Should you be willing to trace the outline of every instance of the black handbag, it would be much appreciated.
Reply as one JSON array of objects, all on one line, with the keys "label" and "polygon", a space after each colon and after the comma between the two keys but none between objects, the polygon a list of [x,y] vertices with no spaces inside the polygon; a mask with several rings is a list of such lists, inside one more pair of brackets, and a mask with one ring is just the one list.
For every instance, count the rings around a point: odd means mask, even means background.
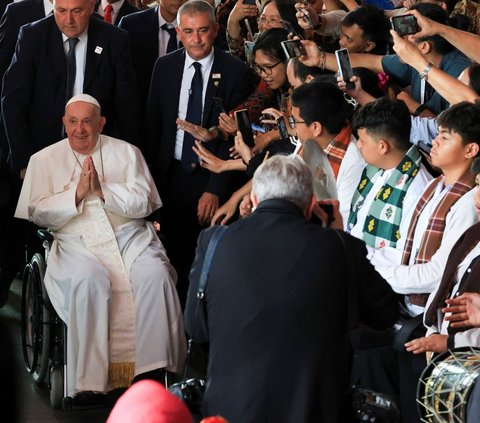
[{"label": "black handbag", "polygon": [[188,366],[191,359],[192,352],[192,340],[189,339],[188,344],[187,357],[185,365],[183,377],[181,381],[173,384],[168,387],[167,390],[180,399],[185,403],[196,420],[200,418],[202,414],[202,403],[206,385],[206,379],[201,377],[188,377]]},{"label": "black handbag", "polygon": [[192,358],[193,350],[193,339],[199,342],[207,342],[209,338],[200,335],[208,332],[205,291],[212,259],[219,240],[227,228],[226,226],[217,226],[212,230],[214,231],[209,241],[203,264],[196,298],[197,302],[195,312],[195,320],[203,330],[198,333],[192,328],[191,338],[188,341],[187,356],[182,380],[168,387],[168,391],[182,400],[187,406],[196,419],[200,418],[202,414],[201,410],[202,408],[203,395],[206,387],[206,377],[188,377],[188,369]]}]

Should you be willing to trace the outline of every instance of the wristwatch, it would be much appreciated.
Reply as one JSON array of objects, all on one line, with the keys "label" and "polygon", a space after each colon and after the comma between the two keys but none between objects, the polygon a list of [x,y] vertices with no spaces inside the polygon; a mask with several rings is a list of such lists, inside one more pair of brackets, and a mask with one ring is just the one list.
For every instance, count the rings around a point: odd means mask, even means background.
[{"label": "wristwatch", "polygon": [[216,140],[220,137],[221,133],[221,132],[218,126],[216,125],[209,128],[208,131],[211,132],[215,131],[216,134],[212,140]]},{"label": "wristwatch", "polygon": [[427,81],[428,79],[428,75],[433,66],[433,64],[429,62],[427,66],[425,68],[419,75],[422,80]]}]

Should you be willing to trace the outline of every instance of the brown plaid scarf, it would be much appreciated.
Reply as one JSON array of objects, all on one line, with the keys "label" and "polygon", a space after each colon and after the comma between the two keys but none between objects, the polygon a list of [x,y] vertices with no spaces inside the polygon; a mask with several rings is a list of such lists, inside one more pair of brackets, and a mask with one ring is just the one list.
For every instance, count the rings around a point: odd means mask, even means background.
[{"label": "brown plaid scarf", "polygon": [[[455,277],[459,265],[478,243],[480,239],[480,223],[477,223],[465,231],[452,249],[447,261],[441,282],[433,300],[425,314],[425,323],[429,326],[433,325],[437,320],[437,310],[445,305],[445,299],[451,295],[452,288],[455,284]],[[468,274],[464,275],[458,293],[469,292],[480,292],[480,261],[474,267]],[[465,276],[468,278],[464,281]]]},{"label": "brown plaid scarf", "polygon": [[[415,264],[428,263],[441,244],[445,227],[446,216],[454,204],[467,192],[475,186],[475,175],[468,171],[466,171],[444,196],[433,212],[429,219],[427,227],[423,235],[419,249],[415,259]],[[438,184],[443,180],[443,176],[439,176],[429,185],[422,195],[415,208],[410,224],[402,258],[402,264],[408,265],[412,250],[415,231],[420,214],[431,199]],[[408,296],[412,304],[424,306],[429,294],[414,294]]]},{"label": "brown plaid scarf", "polygon": [[335,138],[324,150],[327,156],[335,177],[336,179],[338,176],[339,170],[343,159],[349,146],[352,132],[351,126],[345,126],[341,131]]}]

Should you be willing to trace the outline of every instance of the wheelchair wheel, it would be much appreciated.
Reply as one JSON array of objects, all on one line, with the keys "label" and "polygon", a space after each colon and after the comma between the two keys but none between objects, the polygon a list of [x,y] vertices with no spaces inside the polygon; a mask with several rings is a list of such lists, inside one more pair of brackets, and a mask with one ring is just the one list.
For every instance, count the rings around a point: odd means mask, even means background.
[{"label": "wheelchair wheel", "polygon": [[33,380],[39,384],[43,382],[48,371],[48,367],[50,348],[50,313],[46,304],[46,291],[43,282],[45,270],[45,264],[43,256],[39,254],[35,254],[32,259],[27,265],[24,272],[22,294],[22,346],[25,365],[27,369],[32,375]]},{"label": "wheelchair wheel", "polygon": [[50,375],[50,402],[51,406],[55,409],[59,409],[63,408],[64,379],[62,366],[57,365],[52,367]]}]

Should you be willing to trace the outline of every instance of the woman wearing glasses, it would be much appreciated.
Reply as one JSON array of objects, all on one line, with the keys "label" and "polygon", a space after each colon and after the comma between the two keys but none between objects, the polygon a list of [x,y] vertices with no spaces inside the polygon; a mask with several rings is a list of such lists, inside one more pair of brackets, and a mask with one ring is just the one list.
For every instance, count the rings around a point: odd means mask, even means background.
[{"label": "woman wearing glasses", "polygon": [[[259,34],[271,28],[282,28],[299,35],[303,35],[303,31],[297,22],[295,4],[295,0],[269,0],[264,3],[260,11],[260,16],[258,16],[258,8],[254,1],[250,0],[238,0],[236,3],[229,16],[227,26],[227,40],[231,54],[246,61],[245,48],[245,41],[252,42],[257,35],[253,33],[256,25]],[[253,20],[257,17],[256,22]]]}]

